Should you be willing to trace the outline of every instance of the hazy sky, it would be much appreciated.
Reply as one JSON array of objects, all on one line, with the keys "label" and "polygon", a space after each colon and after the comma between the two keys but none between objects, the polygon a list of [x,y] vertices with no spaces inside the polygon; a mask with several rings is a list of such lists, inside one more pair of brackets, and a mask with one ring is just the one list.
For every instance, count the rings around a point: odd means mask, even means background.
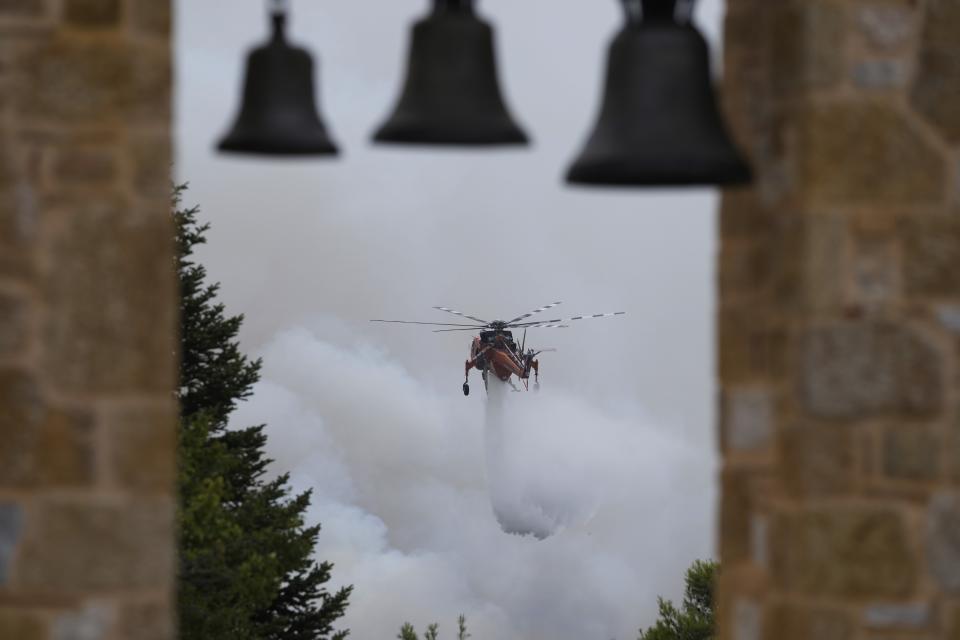
[{"label": "hazy sky", "polygon": [[[656,593],[679,597],[683,571],[692,559],[712,553],[714,520],[713,347],[715,191],[578,191],[562,186],[561,176],[593,123],[607,42],[622,17],[617,2],[481,1],[480,8],[497,26],[501,76],[512,110],[535,140],[531,150],[464,152],[374,148],[369,134],[387,115],[399,90],[410,21],[425,10],[426,0],[292,2],[292,34],[318,56],[323,115],[345,154],[337,160],[267,162],[216,156],[211,149],[234,117],[244,51],[266,32],[263,3],[183,0],[178,3],[177,176],[192,183],[187,201],[199,203],[213,227],[201,255],[231,312],[245,313],[244,348],[265,360],[264,380],[237,417],[238,423],[268,422],[272,454],[301,487],[317,492],[312,516],[324,524],[318,555],[336,562],[335,580],[357,586],[346,624],[357,638],[393,637],[404,619],[422,627],[436,619],[448,638],[457,613],[466,612],[476,640],[630,638],[654,617]],[[486,398],[477,376],[469,399],[460,392],[469,336],[394,325],[370,325],[366,319],[384,317],[443,322],[434,305],[449,305],[486,318],[511,317],[557,299],[563,315],[625,310],[628,316],[531,333],[529,343],[559,348],[541,357],[542,394],[509,394],[500,445],[492,450]],[[501,532],[493,512],[507,507],[560,524],[559,532],[542,542]],[[721,0],[702,0],[697,21],[715,44],[720,26]]]}]

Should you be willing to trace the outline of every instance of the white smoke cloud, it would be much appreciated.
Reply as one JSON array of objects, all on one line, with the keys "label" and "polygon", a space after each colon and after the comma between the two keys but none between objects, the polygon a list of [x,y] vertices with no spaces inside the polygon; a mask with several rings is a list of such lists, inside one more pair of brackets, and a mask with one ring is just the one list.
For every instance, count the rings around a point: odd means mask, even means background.
[{"label": "white smoke cloud", "polygon": [[[710,556],[709,537],[704,535],[704,515],[712,512],[712,460],[707,451],[651,422],[637,405],[598,406],[568,390],[544,385],[541,392],[516,393],[493,384],[494,414],[486,413],[460,395],[437,393],[360,336],[349,337],[325,321],[313,321],[309,329],[301,327],[280,332],[264,349],[265,373],[252,398],[235,414],[234,425],[268,423],[268,450],[278,471],[290,470],[295,488],[315,491],[310,518],[323,524],[317,558],[334,561],[335,584],[355,584],[356,590],[345,623],[357,638],[391,638],[406,619],[421,627],[436,619],[449,633],[458,613],[465,612],[475,638],[543,640],[634,637],[637,628],[653,619],[657,594],[677,592],[683,567],[694,557]],[[536,533],[546,539],[505,533],[497,519],[509,530]],[[482,383],[475,377],[473,394],[486,399]]]}]

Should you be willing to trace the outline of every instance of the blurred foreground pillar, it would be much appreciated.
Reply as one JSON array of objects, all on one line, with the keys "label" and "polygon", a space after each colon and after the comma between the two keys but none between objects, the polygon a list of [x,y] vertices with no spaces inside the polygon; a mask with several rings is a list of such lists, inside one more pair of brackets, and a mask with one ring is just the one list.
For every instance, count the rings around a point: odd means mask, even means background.
[{"label": "blurred foreground pillar", "polygon": [[727,0],[725,107],[759,178],[752,190],[729,191],[723,199],[720,267],[719,362],[722,391],[720,440],[724,458],[719,546],[722,563],[720,633],[722,640],[888,638],[960,638],[960,207],[960,3],[956,0]]},{"label": "blurred foreground pillar", "polygon": [[0,639],[166,640],[173,637],[174,532],[175,296],[169,204],[171,91],[168,0],[0,0]]}]

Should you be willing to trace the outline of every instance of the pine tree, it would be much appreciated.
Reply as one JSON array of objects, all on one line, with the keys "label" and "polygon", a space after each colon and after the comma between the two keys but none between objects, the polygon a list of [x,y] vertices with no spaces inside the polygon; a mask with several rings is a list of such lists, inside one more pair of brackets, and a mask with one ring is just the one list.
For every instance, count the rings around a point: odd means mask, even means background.
[{"label": "pine tree", "polygon": [[419,640],[419,636],[417,634],[413,625],[407,622],[402,625],[400,632],[397,636],[398,640]]},{"label": "pine tree", "polygon": [[[405,622],[401,627],[399,634],[396,637],[400,640],[420,640],[415,628],[411,623]],[[458,640],[466,640],[472,636],[467,631],[465,615],[461,614],[458,618]],[[424,635],[424,640],[439,640],[439,625],[436,623],[432,623],[427,628]]]},{"label": "pine tree", "polygon": [[180,315],[181,343],[180,384],[178,396],[183,416],[206,415],[214,432],[225,428],[228,417],[238,402],[249,397],[253,385],[259,380],[260,360],[250,362],[241,352],[236,338],[243,321],[243,315],[226,316],[224,304],[216,302],[220,284],[206,284],[206,269],[192,259],[195,246],[206,243],[205,233],[209,230],[209,224],[198,224],[199,207],[179,208],[186,185],[174,187],[173,198],[177,238],[176,268],[179,276],[181,296]]},{"label": "pine tree", "polygon": [[460,614],[458,618],[458,640],[466,640],[472,636],[467,631],[466,623],[466,619],[464,614]]},{"label": "pine tree", "polygon": [[331,576],[332,564],[313,562],[312,555],[320,529],[319,525],[307,526],[303,517],[310,503],[310,492],[291,496],[288,474],[269,480],[264,477],[271,462],[264,453],[266,438],[263,425],[234,430],[226,428],[235,405],[248,397],[259,378],[260,360],[250,361],[241,353],[237,336],[244,317],[226,315],[224,306],[216,301],[219,284],[207,284],[205,268],[192,259],[194,246],[204,243],[208,225],[197,222],[198,208],[180,208],[184,185],[173,192],[178,251],[176,263],[181,289],[180,450],[179,488],[180,564],[178,600],[181,639],[192,640],[343,640],[347,631],[334,632],[333,625],[344,614],[352,586],[331,594],[325,587]]},{"label": "pine tree", "polygon": [[710,640],[714,634],[714,611],[713,590],[719,566],[716,562],[696,560],[687,571],[685,577],[685,597],[680,610],[670,601],[658,597],[659,609],[659,618],[654,625],[645,632],[641,630],[639,640]]}]

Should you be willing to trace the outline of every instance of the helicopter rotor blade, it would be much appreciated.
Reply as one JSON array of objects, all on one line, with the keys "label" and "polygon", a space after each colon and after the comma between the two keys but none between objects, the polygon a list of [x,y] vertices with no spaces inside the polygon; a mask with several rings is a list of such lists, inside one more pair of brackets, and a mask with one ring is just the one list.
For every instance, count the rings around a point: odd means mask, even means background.
[{"label": "helicopter rotor blade", "polygon": [[445,323],[422,322],[416,321],[390,320],[374,319],[369,322],[384,323],[392,323],[409,324],[433,326],[456,327],[461,327],[473,329],[484,328],[484,326],[476,325]]},{"label": "helicopter rotor blade", "polygon": [[486,328],[485,326],[483,327],[462,328],[448,329],[443,329],[433,330],[434,333],[445,332],[452,332],[463,331],[478,332],[478,331]]},{"label": "helicopter rotor blade", "polygon": [[512,325],[512,328],[544,328],[551,325],[561,324],[567,322],[591,319],[594,319],[625,315],[627,312],[615,312],[609,313],[577,316],[563,319],[555,319],[536,322],[521,323],[518,325]]},{"label": "helicopter rotor blade", "polygon": [[445,307],[436,306],[432,308],[472,320],[480,323],[484,325],[488,325],[489,321],[477,318],[473,316]]},{"label": "helicopter rotor blade", "polygon": [[553,308],[562,304],[562,301],[557,301],[541,307],[532,311],[517,317],[511,320],[506,323],[507,325],[511,325],[534,315]]}]

